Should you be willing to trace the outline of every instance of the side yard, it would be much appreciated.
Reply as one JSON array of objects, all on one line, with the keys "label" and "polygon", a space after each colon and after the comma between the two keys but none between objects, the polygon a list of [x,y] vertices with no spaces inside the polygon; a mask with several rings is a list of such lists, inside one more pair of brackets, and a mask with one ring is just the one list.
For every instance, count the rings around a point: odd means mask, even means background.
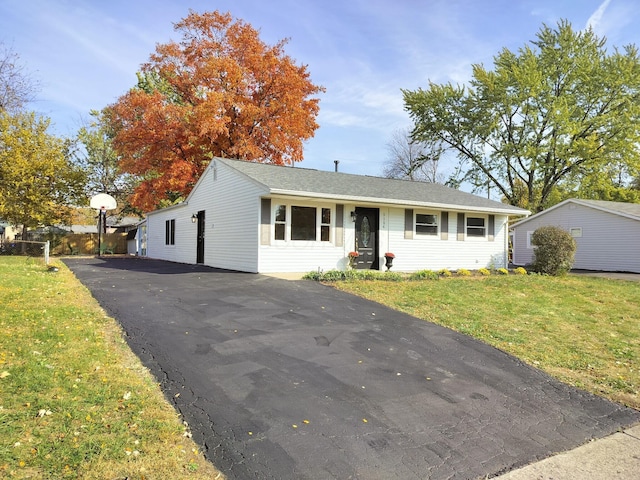
[{"label": "side yard", "polygon": [[21,257],[0,257],[0,412],[0,478],[161,479],[220,479],[224,478],[204,457],[190,437],[190,433],[173,408],[164,398],[154,379],[128,347],[115,320],[106,316],[88,291],[64,265],[54,262],[59,271],[49,271],[40,259]]}]

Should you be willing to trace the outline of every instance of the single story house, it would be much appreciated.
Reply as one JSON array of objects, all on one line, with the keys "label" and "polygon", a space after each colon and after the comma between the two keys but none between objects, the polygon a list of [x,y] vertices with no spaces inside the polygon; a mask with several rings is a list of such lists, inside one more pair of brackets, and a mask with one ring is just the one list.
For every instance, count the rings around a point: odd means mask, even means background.
[{"label": "single story house", "polygon": [[535,254],[531,242],[531,236],[536,229],[543,226],[557,226],[566,230],[576,239],[577,248],[573,268],[598,271],[640,272],[640,204],[594,200],[569,199],[539,213],[522,220],[512,226],[513,238],[513,264],[518,265],[526,265],[532,263]]},{"label": "single story house", "polygon": [[385,270],[385,252],[394,253],[393,270],[406,271],[493,267],[506,267],[508,259],[508,220],[510,215],[528,215],[529,211],[437,184],[408,181],[218,158],[214,157],[185,201],[179,204],[148,213],[146,220],[147,257],[256,273],[299,272],[349,268],[349,252],[358,252],[354,268]]}]

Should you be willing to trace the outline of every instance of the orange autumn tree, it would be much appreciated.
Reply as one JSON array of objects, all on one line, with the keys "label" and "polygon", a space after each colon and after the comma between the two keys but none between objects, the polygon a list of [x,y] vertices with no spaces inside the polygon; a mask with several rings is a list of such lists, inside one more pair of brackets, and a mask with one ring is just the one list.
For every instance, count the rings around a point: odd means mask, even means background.
[{"label": "orange autumn tree", "polygon": [[138,85],[105,109],[105,115],[114,132],[114,146],[121,157],[120,169],[141,179],[131,199],[131,204],[145,211],[176,202],[187,195],[212,157],[216,156],[284,165],[303,160],[303,142],[314,135],[319,108],[317,95],[325,90],[312,83],[306,66],[300,66],[284,53],[285,39],[271,47],[261,41],[257,29],[227,13],[211,12],[199,14],[191,11],[188,16],[174,26],[182,34],[182,41],[158,45],[138,75]]}]

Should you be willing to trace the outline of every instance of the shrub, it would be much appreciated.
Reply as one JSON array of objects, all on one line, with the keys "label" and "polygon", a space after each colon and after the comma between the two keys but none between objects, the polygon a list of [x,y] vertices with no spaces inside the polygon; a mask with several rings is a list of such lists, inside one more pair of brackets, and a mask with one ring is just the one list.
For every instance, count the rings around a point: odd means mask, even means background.
[{"label": "shrub", "polygon": [[576,248],[576,243],[574,238],[565,230],[559,227],[553,226],[544,226],[535,230],[530,241],[535,248],[534,253],[534,259],[532,267],[536,272],[549,275],[557,276],[566,274],[573,266]]},{"label": "shrub", "polygon": [[481,268],[477,271],[482,275],[484,276],[488,276],[492,273],[486,268]]},{"label": "shrub", "polygon": [[453,274],[447,269],[442,269],[438,271],[438,273],[439,275],[445,277],[449,277]]},{"label": "shrub", "polygon": [[508,275],[509,273],[509,271],[505,268],[499,268],[497,271],[498,274],[501,275]]},{"label": "shrub", "polygon": [[470,276],[471,274],[471,272],[469,270],[465,269],[461,268],[463,269],[458,269],[456,272],[457,275],[462,276]]},{"label": "shrub", "polygon": [[403,276],[401,274],[394,272],[382,272],[375,270],[356,270],[352,269],[344,270],[339,270],[336,269],[323,272],[321,271],[313,271],[308,273],[303,276],[304,279],[322,282],[331,282],[347,280],[372,280],[395,281],[399,281],[403,280]]},{"label": "shrub", "polygon": [[514,271],[515,274],[521,275],[525,275],[527,274],[527,270],[525,268],[521,267],[517,267]]},{"label": "shrub", "polygon": [[436,280],[440,277],[439,276],[436,272],[429,270],[421,270],[413,273],[409,276],[409,280]]}]

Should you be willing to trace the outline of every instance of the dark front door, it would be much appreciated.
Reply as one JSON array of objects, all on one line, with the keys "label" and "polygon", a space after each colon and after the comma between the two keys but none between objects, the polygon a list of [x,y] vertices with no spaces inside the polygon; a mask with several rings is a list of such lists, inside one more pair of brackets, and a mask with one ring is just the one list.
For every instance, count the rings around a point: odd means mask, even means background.
[{"label": "dark front door", "polygon": [[356,230],[356,249],[359,254],[356,263],[355,268],[360,269],[379,269],[378,250],[378,222],[379,210],[372,208],[356,208],[356,222],[355,226]]},{"label": "dark front door", "polygon": [[197,215],[197,263],[204,263],[205,239],[205,211],[199,211]]}]

